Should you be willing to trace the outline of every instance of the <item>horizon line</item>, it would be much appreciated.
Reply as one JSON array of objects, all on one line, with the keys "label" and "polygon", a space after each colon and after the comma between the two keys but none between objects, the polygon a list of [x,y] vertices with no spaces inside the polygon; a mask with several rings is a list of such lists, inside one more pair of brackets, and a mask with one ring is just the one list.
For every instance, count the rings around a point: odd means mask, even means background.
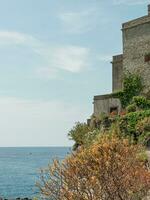
[{"label": "horizon line", "polygon": [[72,148],[72,146],[0,146],[0,148],[47,148],[51,147],[58,148],[64,148],[62,147],[68,148]]}]

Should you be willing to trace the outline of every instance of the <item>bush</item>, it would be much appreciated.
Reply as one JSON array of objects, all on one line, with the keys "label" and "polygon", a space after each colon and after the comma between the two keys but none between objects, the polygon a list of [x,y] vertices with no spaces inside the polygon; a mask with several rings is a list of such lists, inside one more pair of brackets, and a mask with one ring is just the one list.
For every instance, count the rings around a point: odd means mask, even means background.
[{"label": "bush", "polygon": [[121,102],[123,108],[126,108],[131,102],[133,97],[139,95],[141,92],[143,88],[141,77],[139,75],[130,73],[131,72],[127,72],[124,76],[123,85],[123,90],[115,93],[111,95],[115,98],[119,98]]},{"label": "bush", "polygon": [[134,97],[133,98],[133,102],[138,108],[143,109],[150,109],[150,100],[147,99],[143,96],[136,96]]},{"label": "bush", "polygon": [[96,141],[98,136],[103,133],[100,132],[100,130],[96,129],[92,131],[87,133],[84,141],[84,145],[85,147],[89,147],[92,143]]},{"label": "bush", "polygon": [[133,112],[135,112],[137,108],[136,109],[136,104],[132,104],[128,106],[127,105],[127,109],[126,107],[128,113]]},{"label": "bush", "polygon": [[146,117],[150,117],[150,110],[145,110],[141,111],[133,112],[127,114],[119,119],[119,124],[121,132],[125,137],[127,136],[132,137],[137,143],[139,134],[136,130],[136,126],[138,123],[138,122],[142,120]]},{"label": "bush", "polygon": [[136,126],[137,133],[138,131],[140,134],[146,132],[150,132],[150,115],[149,117],[145,117],[143,120],[139,121],[137,125]]},{"label": "bush", "polygon": [[150,140],[150,132],[146,132],[142,134],[139,136],[139,143],[141,143],[143,145],[148,146],[148,144]]},{"label": "bush", "polygon": [[84,144],[85,142],[85,140],[87,133],[93,131],[93,128],[89,126],[85,123],[83,123],[77,122],[74,127],[70,130],[68,134],[69,138],[70,139],[75,141],[75,144],[73,148],[75,150],[80,146]]},{"label": "bush", "polygon": [[143,144],[143,145],[147,145],[147,143],[150,139],[150,117],[145,117],[145,118],[137,123],[136,127],[136,131],[139,136],[139,142]]},{"label": "bush", "polygon": [[103,137],[99,138],[99,140],[88,148],[81,150],[67,158],[61,163],[57,161],[54,161],[53,165],[49,166],[47,170],[42,170],[41,175],[41,181],[37,184],[41,192],[42,197],[46,199],[57,200],[115,200],[134,200],[141,199],[146,196],[150,187],[150,173],[145,166],[143,159],[143,149],[138,145],[130,145],[128,141],[124,139],[119,139],[117,136],[105,135]]}]

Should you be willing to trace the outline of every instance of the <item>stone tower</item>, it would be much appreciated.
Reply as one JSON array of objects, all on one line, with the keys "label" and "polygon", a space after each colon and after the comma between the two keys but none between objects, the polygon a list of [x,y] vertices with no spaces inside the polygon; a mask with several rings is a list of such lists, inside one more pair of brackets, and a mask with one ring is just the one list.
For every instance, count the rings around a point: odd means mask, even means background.
[{"label": "stone tower", "polygon": [[148,15],[142,17],[128,22],[123,24],[122,26],[123,36],[123,66],[124,70],[127,70],[131,72],[136,72],[140,74],[144,82],[145,87],[144,92],[144,93],[148,93],[150,90],[150,4],[148,7]]},{"label": "stone tower", "polygon": [[[143,80],[143,83],[145,86],[143,93],[145,94],[149,94],[150,96],[150,4],[148,7],[148,13],[147,15],[122,24],[123,46],[123,54],[113,56],[112,63],[112,72],[113,70],[112,77],[112,91],[114,92],[122,89],[123,85],[122,81],[123,79],[123,73],[127,70],[132,73],[136,73],[140,74]],[[111,93],[106,95],[102,95],[94,96],[94,114],[95,116],[99,116],[99,114],[103,112],[105,113],[109,113],[115,110],[116,111],[121,111],[121,105],[119,99],[115,99],[111,97]]]}]

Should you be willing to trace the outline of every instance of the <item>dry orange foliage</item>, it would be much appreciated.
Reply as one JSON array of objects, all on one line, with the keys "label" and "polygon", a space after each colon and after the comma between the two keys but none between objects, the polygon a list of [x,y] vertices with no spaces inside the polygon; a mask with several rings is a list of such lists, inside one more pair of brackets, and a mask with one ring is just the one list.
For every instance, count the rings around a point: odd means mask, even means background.
[{"label": "dry orange foliage", "polygon": [[142,153],[143,151],[140,146],[136,145],[130,145],[128,141],[124,139],[120,139],[116,136],[111,136],[105,135],[97,142],[87,149],[80,149],[79,151],[67,158],[62,162],[54,161],[52,165],[45,171],[42,171],[41,176],[41,180],[38,186],[40,190],[43,197],[53,200],[136,200],[141,199],[146,196],[148,191],[150,188],[150,171],[146,168],[144,163],[141,158]]}]

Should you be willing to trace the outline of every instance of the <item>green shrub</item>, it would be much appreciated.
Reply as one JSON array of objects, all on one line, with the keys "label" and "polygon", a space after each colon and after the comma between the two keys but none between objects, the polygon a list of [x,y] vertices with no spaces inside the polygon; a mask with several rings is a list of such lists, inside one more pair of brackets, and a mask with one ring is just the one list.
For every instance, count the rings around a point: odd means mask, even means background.
[{"label": "green shrub", "polygon": [[146,132],[150,132],[150,117],[145,117],[145,118],[138,122],[138,125],[137,123],[136,128],[137,132],[141,133],[139,134]]},{"label": "green shrub", "polygon": [[148,144],[149,139],[150,141],[150,132],[145,132],[139,136],[138,141],[140,143],[143,145],[147,146]]},{"label": "green shrub", "polygon": [[145,117],[143,120],[139,121],[137,125],[136,126],[136,131],[139,136],[139,142],[145,145],[146,145],[148,141],[150,138],[150,117]]},{"label": "green shrub", "polygon": [[132,104],[128,106],[127,105],[127,109],[126,107],[128,113],[133,112],[135,112],[137,108],[136,109],[136,104],[132,103],[134,104]]},{"label": "green shrub", "polygon": [[75,141],[74,150],[77,149],[77,148],[85,143],[85,140],[87,133],[93,131],[94,129],[89,126],[85,123],[83,123],[77,122],[74,127],[70,130],[68,134],[69,138],[70,139],[74,141]]},{"label": "green shrub", "polygon": [[136,104],[137,107],[141,109],[150,109],[150,100],[146,99],[144,96],[137,96],[133,97],[133,100],[132,100],[134,104]]},{"label": "green shrub", "polygon": [[132,137],[137,143],[139,134],[136,130],[136,127],[139,121],[142,120],[147,117],[150,117],[150,110],[143,110],[145,111],[141,111],[133,112],[129,113],[122,117],[120,117],[119,122],[120,129],[122,134],[126,137],[127,136],[129,136]]},{"label": "green shrub", "polygon": [[119,98],[121,102],[123,108],[126,108],[131,102],[133,97],[139,95],[141,92],[143,88],[141,77],[139,75],[130,73],[131,72],[127,72],[124,76],[123,85],[123,90],[115,93],[111,95],[115,98]]}]

